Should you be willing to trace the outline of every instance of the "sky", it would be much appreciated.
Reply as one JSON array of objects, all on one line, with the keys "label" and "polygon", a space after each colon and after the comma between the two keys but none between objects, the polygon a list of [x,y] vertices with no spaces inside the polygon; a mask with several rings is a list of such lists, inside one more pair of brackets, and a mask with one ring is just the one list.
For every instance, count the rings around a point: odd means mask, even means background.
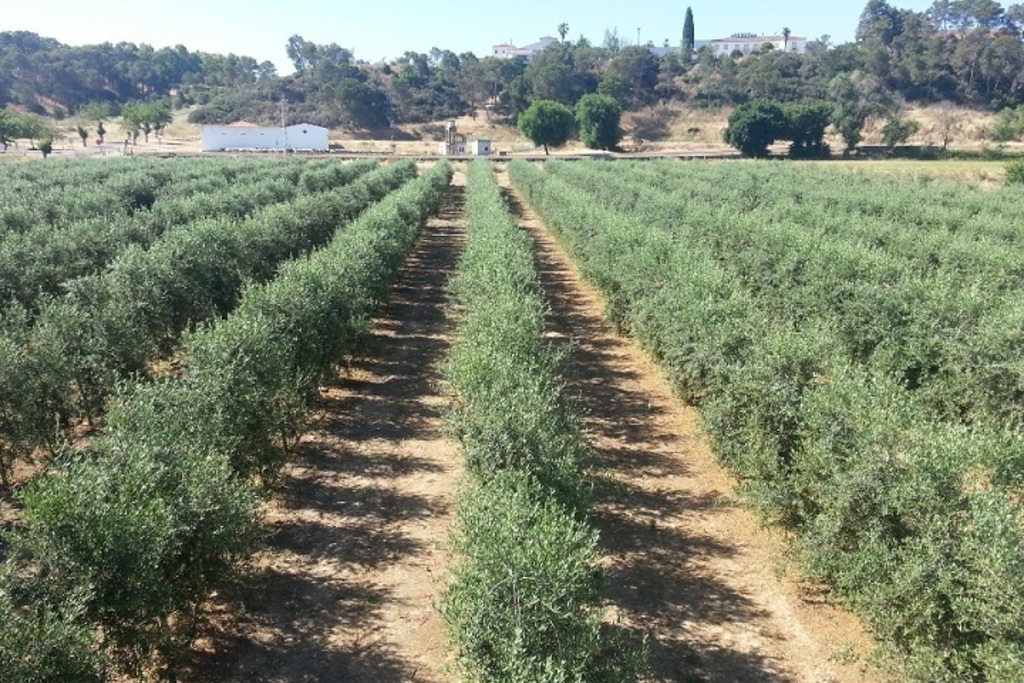
[{"label": "sky", "polygon": [[[625,43],[648,41],[660,46],[666,38],[674,45],[680,43],[686,7],[693,8],[696,40],[720,39],[739,32],[774,34],[789,26],[793,35],[814,39],[826,34],[837,44],[853,40],[859,16],[868,0],[683,0],[680,4],[656,0],[508,0],[498,1],[449,0],[445,3],[426,0],[288,0],[173,0],[142,3],[137,0],[104,0],[100,2],[71,2],[67,0],[12,0],[0,13],[0,31],[26,30],[73,45],[113,42],[147,43],[157,48],[182,44],[191,50],[246,55],[275,63],[282,76],[294,70],[285,53],[285,42],[294,33],[316,43],[335,43],[355,51],[356,58],[372,62],[397,58],[406,51],[427,52],[434,47],[486,56],[493,44],[507,42],[524,46],[546,35],[557,36],[557,25],[568,23],[570,40],[583,35],[595,44],[602,44],[606,29],[616,29]],[[923,12],[933,0],[889,0],[896,7]]]}]

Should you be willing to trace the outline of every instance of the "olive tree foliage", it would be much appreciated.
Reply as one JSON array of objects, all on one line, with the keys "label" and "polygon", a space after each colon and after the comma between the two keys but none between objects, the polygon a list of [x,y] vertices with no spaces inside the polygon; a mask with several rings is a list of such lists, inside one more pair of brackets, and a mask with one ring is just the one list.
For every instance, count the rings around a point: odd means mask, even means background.
[{"label": "olive tree foliage", "polygon": [[861,141],[863,129],[868,120],[897,112],[900,105],[897,97],[885,87],[877,77],[858,70],[848,73],[843,73],[837,76],[828,84],[828,97],[835,103],[832,122],[843,139],[846,146],[845,153],[851,152]]},{"label": "olive tree foliage", "polygon": [[905,143],[920,129],[920,125],[916,121],[904,119],[900,114],[895,114],[889,118],[882,129],[882,141],[891,155],[897,145]]},{"label": "olive tree foliage", "polygon": [[794,158],[822,158],[830,156],[830,148],[824,141],[824,134],[831,121],[832,107],[830,103],[819,101],[791,103],[783,108],[786,121],[786,132],[782,137],[791,140],[790,156]]},{"label": "olive tree foliage", "polygon": [[154,131],[158,133],[173,119],[170,109],[162,104],[154,103],[139,103],[123,107],[122,112],[123,127],[135,138],[139,132],[143,133],[147,143],[149,134]]},{"label": "olive tree foliage", "polygon": [[728,126],[723,134],[724,141],[736,148],[746,157],[767,157],[769,146],[782,136],[785,126],[785,115],[782,109],[774,103],[761,100],[753,100],[736,108],[729,117]]},{"label": "olive tree foliage", "polygon": [[518,127],[522,133],[536,145],[544,147],[545,155],[549,154],[549,147],[559,147],[565,144],[570,137],[573,128],[574,118],[572,112],[568,107],[556,102],[545,100],[535,101],[518,119]]},{"label": "olive tree foliage", "polygon": [[622,136],[622,132],[620,128],[621,107],[615,99],[609,96],[593,93],[584,96],[576,105],[576,120],[581,140],[588,148],[610,150],[617,148]]},{"label": "olive tree foliage", "polygon": [[5,152],[8,145],[16,139],[28,139],[40,144],[53,139],[55,133],[52,124],[46,119],[38,115],[30,113],[16,113],[6,109],[0,109],[0,142]]},{"label": "olive tree foliage", "polygon": [[830,122],[832,107],[828,102],[810,102],[781,105],[765,100],[754,100],[736,108],[729,119],[729,125],[724,134],[725,141],[740,151],[746,157],[764,157],[768,155],[768,147],[778,140],[791,140],[789,155],[794,158],[816,158],[827,157],[830,152],[829,147],[824,141],[824,133]]}]

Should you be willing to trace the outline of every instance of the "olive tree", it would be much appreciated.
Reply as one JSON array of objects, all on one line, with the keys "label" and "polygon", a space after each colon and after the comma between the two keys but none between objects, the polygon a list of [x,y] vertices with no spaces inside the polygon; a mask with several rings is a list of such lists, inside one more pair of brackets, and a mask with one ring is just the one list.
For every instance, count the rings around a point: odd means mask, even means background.
[{"label": "olive tree", "polygon": [[581,140],[588,148],[610,150],[617,148],[622,136],[620,127],[621,107],[615,99],[609,96],[596,93],[584,95],[576,105],[576,119]]},{"label": "olive tree", "polygon": [[729,117],[728,126],[723,134],[724,141],[739,150],[746,157],[764,157],[768,155],[768,147],[778,139],[785,136],[786,116],[780,107],[774,103],[762,100],[752,100],[736,108]]},{"label": "olive tree", "polygon": [[536,145],[543,147],[546,155],[550,153],[548,147],[559,147],[565,144],[571,135],[574,119],[571,110],[559,103],[547,100],[540,100],[535,102],[524,112],[518,117],[518,127],[521,132]]}]

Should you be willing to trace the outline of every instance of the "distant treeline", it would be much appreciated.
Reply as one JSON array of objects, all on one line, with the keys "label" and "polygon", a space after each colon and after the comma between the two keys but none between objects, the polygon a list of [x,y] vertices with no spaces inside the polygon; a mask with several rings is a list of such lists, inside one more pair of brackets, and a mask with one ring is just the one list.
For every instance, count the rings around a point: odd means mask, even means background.
[{"label": "distant treeline", "polygon": [[192,52],[183,46],[159,49],[127,43],[73,47],[27,32],[0,32],[0,103],[61,116],[75,115],[92,102],[115,104],[162,98],[170,106],[201,105],[191,114],[193,122],[222,123],[242,119],[263,123],[280,122],[282,98],[289,118],[327,125],[374,129],[397,123],[421,123],[474,112],[486,103],[497,115],[514,116],[540,98],[572,105],[589,92],[613,95],[627,109],[637,109],[661,101],[687,101],[700,106],[738,105],[757,98],[784,103],[828,99],[837,78],[867,83],[911,104],[942,102],[993,110],[1024,105],[1024,4],[1004,7],[994,0],[938,0],[924,13],[900,9],[882,0],[869,0],[861,16],[854,43],[833,46],[827,35],[808,42],[806,55],[782,51],[767,45],[752,54],[716,55],[706,46],[685,59],[679,49],[659,57],[646,46],[624,46],[616,32],[607,32],[601,46],[584,39],[566,40],[567,25],[558,26],[562,38],[528,62],[433,49],[428,53],[408,52],[386,63],[365,63],[337,44],[318,45],[295,35],[286,42],[296,73],[280,77],[273,64],[244,56]]}]

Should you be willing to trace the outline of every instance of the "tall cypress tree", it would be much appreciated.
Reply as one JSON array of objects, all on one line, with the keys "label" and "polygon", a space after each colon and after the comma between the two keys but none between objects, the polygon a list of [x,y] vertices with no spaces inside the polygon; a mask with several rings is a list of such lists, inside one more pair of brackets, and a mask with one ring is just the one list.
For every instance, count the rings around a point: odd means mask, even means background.
[{"label": "tall cypress tree", "polygon": [[683,50],[684,64],[688,63],[689,58],[693,51],[695,44],[694,23],[692,10],[689,6],[686,11],[683,33]]}]

